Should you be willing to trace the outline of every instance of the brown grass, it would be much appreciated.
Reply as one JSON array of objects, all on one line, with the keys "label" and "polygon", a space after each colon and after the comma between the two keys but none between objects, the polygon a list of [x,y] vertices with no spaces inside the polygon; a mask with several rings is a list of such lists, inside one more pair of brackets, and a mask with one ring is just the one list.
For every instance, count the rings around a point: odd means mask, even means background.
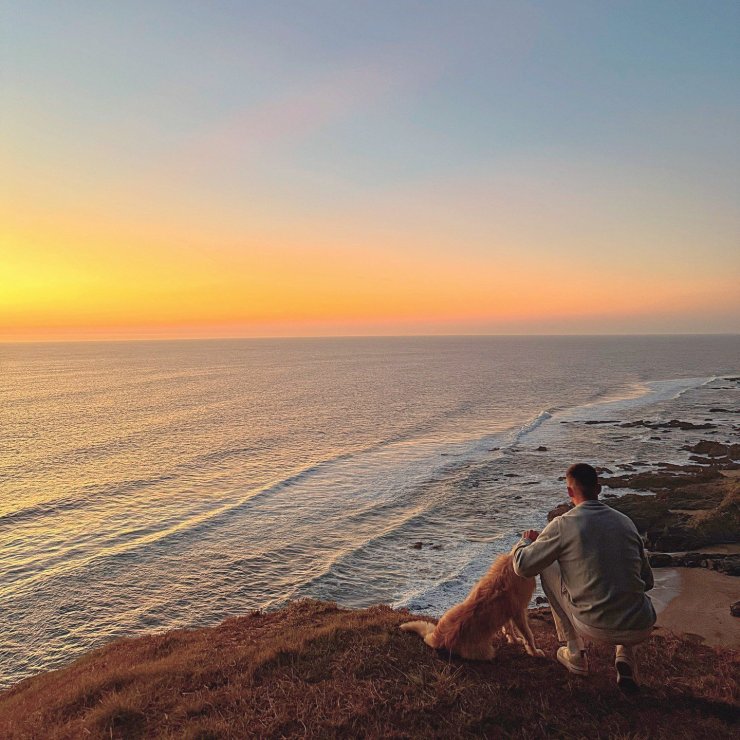
[{"label": "brown grass", "polygon": [[635,738],[732,737],[738,717],[738,653],[711,649],[674,635],[654,636],[643,648],[640,661],[644,687],[638,698],[624,698],[615,687],[610,650],[596,647],[591,652],[592,675],[585,679],[572,676],[552,659],[557,644],[547,611],[531,613],[532,629],[549,658],[529,658],[519,646],[502,645],[494,662],[469,662],[430,650],[417,636],[400,632],[397,625],[409,619],[408,613],[380,606],[365,610],[344,610],[327,603],[306,599],[274,613],[256,613],[228,620],[216,628],[172,632],[113,643],[60,670],[28,679],[0,695],[0,737],[5,738],[221,738],[310,736],[315,737],[602,737]]}]

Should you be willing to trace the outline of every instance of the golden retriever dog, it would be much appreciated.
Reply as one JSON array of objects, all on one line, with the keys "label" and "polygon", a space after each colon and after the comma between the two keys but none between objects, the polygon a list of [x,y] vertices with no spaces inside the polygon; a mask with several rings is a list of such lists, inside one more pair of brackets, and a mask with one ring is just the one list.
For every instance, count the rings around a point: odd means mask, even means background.
[{"label": "golden retriever dog", "polygon": [[537,648],[527,618],[527,608],[535,587],[535,578],[522,578],[514,573],[511,554],[504,554],[497,558],[488,571],[474,587],[463,602],[452,607],[443,615],[436,625],[426,621],[414,621],[402,624],[399,629],[419,634],[431,648],[444,649],[463,658],[473,660],[489,660],[495,657],[496,649],[492,643],[495,634],[502,629],[508,642],[518,641],[523,644],[528,654],[543,656],[543,652]]}]

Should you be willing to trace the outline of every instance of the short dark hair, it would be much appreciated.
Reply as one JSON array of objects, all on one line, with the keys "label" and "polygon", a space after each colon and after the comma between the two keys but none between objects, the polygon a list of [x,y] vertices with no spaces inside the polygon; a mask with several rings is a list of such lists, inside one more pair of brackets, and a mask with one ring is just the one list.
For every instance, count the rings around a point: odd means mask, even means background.
[{"label": "short dark hair", "polygon": [[600,491],[597,472],[592,466],[586,463],[577,463],[570,466],[566,472],[566,477],[570,478],[577,483],[579,489],[583,496],[588,499],[597,499]]}]

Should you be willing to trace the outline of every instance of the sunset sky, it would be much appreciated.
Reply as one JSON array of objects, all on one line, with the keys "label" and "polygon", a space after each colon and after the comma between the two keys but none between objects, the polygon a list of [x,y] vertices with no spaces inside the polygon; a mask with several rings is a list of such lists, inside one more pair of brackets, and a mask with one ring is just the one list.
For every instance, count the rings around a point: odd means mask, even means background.
[{"label": "sunset sky", "polygon": [[47,2],[0,0],[0,94],[0,340],[373,334],[738,332],[740,323],[740,4],[735,0],[600,2],[403,1],[207,2]]}]

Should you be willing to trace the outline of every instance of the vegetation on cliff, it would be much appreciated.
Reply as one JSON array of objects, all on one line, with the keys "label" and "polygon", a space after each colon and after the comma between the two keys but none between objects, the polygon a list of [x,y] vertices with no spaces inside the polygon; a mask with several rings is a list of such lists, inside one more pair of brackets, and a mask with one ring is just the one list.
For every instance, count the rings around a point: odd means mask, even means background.
[{"label": "vegetation on cliff", "polygon": [[609,504],[632,518],[638,529],[645,534],[647,545],[653,551],[679,551],[717,544],[740,542],[740,477],[731,477],[711,468],[700,472],[681,470],[675,472],[670,470],[611,478],[604,481],[610,488],[628,488],[653,491],[655,495],[631,494],[605,499]]},{"label": "vegetation on cliff", "polygon": [[615,686],[611,649],[595,646],[591,652],[592,675],[581,679],[566,672],[553,658],[557,641],[547,609],[531,613],[531,623],[537,640],[548,658],[529,658],[520,647],[503,644],[495,660],[485,663],[466,662],[429,649],[420,639],[397,629],[410,615],[382,605],[364,610],[346,610],[327,603],[307,599],[272,613],[255,613],[229,620],[214,628],[176,631],[113,643],[60,670],[28,679],[0,695],[0,736],[4,738],[158,737],[223,738],[302,736],[325,737],[637,737],[731,737],[738,714],[738,655],[668,634],[655,634],[641,652],[642,693],[632,698],[623,696]]}]

